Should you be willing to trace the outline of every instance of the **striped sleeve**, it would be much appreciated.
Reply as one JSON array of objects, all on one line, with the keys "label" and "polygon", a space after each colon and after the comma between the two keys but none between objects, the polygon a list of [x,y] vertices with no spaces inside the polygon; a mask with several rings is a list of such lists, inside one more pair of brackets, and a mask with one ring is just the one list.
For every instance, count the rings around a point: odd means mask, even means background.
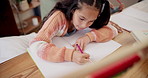
[{"label": "striped sleeve", "polygon": [[117,28],[115,28],[112,26],[105,26],[97,30],[94,29],[90,32],[86,33],[86,34],[90,39],[92,41],[101,42],[105,42],[113,39],[118,33],[116,29]]},{"label": "striped sleeve", "polygon": [[52,38],[56,35],[57,31],[61,29],[59,28],[63,28],[59,26],[64,26],[65,24],[65,20],[66,20],[63,13],[59,11],[57,12],[56,12],[46,21],[41,29],[38,33],[37,35],[31,43],[29,49],[30,49],[30,53],[31,52],[37,53],[38,56],[47,61],[53,62],[57,62],[70,61],[72,60],[72,55],[74,50],[72,49],[67,49],[66,47],[60,48],[56,47],[52,42]]}]

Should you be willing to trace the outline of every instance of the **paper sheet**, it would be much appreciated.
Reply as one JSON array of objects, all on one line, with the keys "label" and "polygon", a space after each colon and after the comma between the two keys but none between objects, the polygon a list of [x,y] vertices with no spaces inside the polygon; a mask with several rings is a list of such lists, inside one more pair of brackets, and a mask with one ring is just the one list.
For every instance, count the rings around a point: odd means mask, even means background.
[{"label": "paper sheet", "polygon": [[[88,64],[83,65],[79,65],[73,62],[66,62],[58,63],[48,62],[43,60],[37,56],[37,53],[33,52],[29,52],[29,53],[36,64],[44,76],[46,78],[60,78],[62,76],[66,75],[71,72],[78,70],[81,68],[85,67]],[[96,60],[98,61],[100,60],[106,56],[110,54],[120,47],[121,45],[118,43],[112,40],[111,41],[103,43],[92,43],[87,46],[85,52],[89,53],[91,57],[91,60],[95,60],[94,61]],[[67,47],[69,48],[72,46],[66,46],[70,44],[66,42],[60,38],[54,38],[53,41],[53,43],[56,42],[55,44],[58,44],[59,47],[62,47],[62,44]],[[71,38],[71,40],[69,41],[71,41],[75,38]],[[77,36],[79,35],[81,34],[77,34]]]},{"label": "paper sheet", "polygon": [[111,17],[111,21],[115,22],[116,23],[120,26],[128,30],[148,30],[148,8],[147,10],[148,6],[148,0],[144,0],[142,1],[137,3],[127,8],[126,8],[121,12],[117,14],[112,15]]},{"label": "paper sheet", "polygon": [[142,1],[137,3],[129,7],[131,7],[141,11],[148,13],[148,0],[144,0]]},{"label": "paper sheet", "polygon": [[[121,12],[123,15],[127,15],[128,16],[136,19],[144,22],[148,23],[148,12],[145,12],[132,7],[130,7],[126,9]],[[144,8],[147,9],[148,7],[148,6],[146,7]]]},{"label": "paper sheet", "polygon": [[117,14],[111,16],[111,21],[112,21],[116,23],[120,26],[128,30],[147,30],[148,28],[148,23],[141,21],[137,19],[131,17],[123,14],[121,13]]},{"label": "paper sheet", "polygon": [[22,54],[25,53],[27,48],[28,48],[29,44],[29,43],[36,35],[36,33],[32,32],[34,33],[32,33],[25,35],[15,36],[5,37],[1,37],[0,40],[0,63],[2,63],[13,58]]},{"label": "paper sheet", "polygon": [[134,30],[136,31],[132,31],[131,33],[137,42],[142,43],[146,40],[148,40],[148,30],[142,31]]}]

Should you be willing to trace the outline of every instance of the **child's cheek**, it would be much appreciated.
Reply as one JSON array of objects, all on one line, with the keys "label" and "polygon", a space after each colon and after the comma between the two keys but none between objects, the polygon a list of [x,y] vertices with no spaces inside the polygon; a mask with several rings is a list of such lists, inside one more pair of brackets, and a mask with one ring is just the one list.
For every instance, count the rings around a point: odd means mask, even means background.
[{"label": "child's cheek", "polygon": [[77,20],[76,22],[78,26],[81,26],[81,22],[83,22],[81,20]]}]

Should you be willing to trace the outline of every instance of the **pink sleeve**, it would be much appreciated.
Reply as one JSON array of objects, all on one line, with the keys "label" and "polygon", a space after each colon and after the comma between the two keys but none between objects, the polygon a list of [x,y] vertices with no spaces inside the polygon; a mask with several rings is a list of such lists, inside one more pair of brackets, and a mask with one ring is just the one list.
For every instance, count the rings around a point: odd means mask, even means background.
[{"label": "pink sleeve", "polygon": [[73,53],[73,49],[67,49],[66,47],[60,48],[56,47],[54,44],[50,43],[45,43],[47,44],[42,44],[42,48],[41,45],[39,48],[38,46],[38,51],[37,52],[38,56],[47,61],[56,62],[70,61],[73,59],[71,57]]},{"label": "pink sleeve", "polygon": [[[34,48],[38,50],[35,52],[39,55],[38,56],[47,61],[56,62],[71,61],[72,59],[73,49],[67,49],[66,47],[60,48],[56,47],[52,42],[51,44],[51,39],[54,37],[58,30],[61,30],[59,29],[63,27],[60,27],[66,24],[65,21],[66,19],[63,13],[59,11],[56,11],[44,24],[41,30],[39,31],[37,35],[31,43],[31,45],[33,45],[36,47]],[[44,43],[41,43],[42,42]]]},{"label": "pink sleeve", "polygon": [[90,38],[91,41],[101,42],[105,42],[110,40],[114,38],[114,32],[113,34],[114,31],[109,27],[107,26],[105,26],[97,30],[95,30],[95,29],[88,33],[85,34]]}]

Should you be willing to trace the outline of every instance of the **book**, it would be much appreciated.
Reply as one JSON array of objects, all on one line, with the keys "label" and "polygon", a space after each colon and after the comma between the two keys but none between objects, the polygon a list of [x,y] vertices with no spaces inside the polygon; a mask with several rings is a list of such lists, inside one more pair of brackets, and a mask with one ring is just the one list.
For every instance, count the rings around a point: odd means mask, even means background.
[{"label": "book", "polygon": [[[111,21],[112,21],[117,24],[121,27],[125,29],[130,31],[133,30],[143,30],[148,29],[148,23],[135,18],[134,18],[122,13],[119,13],[111,16]],[[120,20],[119,21],[119,19],[120,19]]]},{"label": "book", "polygon": [[146,40],[148,40],[148,30],[142,30],[144,31],[140,30],[132,30],[131,33],[134,38],[137,42],[142,43]]},{"label": "book", "polygon": [[[94,61],[92,62],[94,63],[89,63],[82,65],[77,64],[73,62],[65,62],[57,63],[46,61],[37,56],[37,53],[29,50],[29,49],[28,47],[28,52],[41,72],[45,78],[59,78],[70,73],[71,72],[78,70],[84,67],[89,64],[95,64],[95,61],[98,61],[102,59],[113,52],[121,46],[122,45],[112,40],[109,41],[104,43],[97,43],[93,42],[87,45],[84,51],[85,52],[89,54],[90,54],[90,60]],[[77,39],[82,36],[86,33],[90,31],[90,29],[84,29],[86,30],[77,31],[74,35],[67,37],[55,37],[51,40],[53,40],[52,43],[54,43],[57,47],[61,47],[65,46],[65,47],[73,49],[72,44],[74,44]]]}]

